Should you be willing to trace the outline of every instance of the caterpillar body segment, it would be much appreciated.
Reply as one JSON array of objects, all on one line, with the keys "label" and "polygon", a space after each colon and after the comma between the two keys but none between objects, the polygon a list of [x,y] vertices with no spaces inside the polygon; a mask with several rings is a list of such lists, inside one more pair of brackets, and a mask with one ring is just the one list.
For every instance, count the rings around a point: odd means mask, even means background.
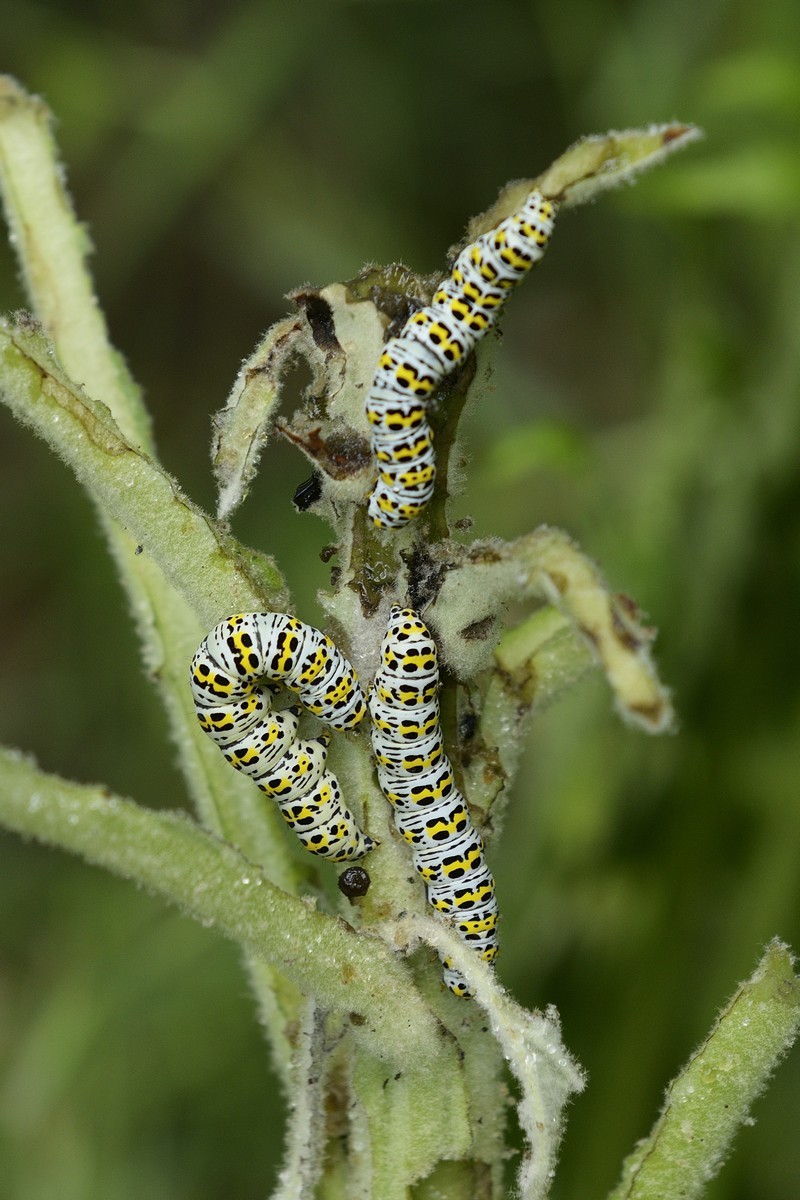
[{"label": "caterpillar body segment", "polygon": [[[190,682],[199,725],[217,744],[230,765],[250,776],[264,793],[274,798],[287,824],[310,852],[338,861],[357,860],[378,844],[361,830],[343,801],[340,785],[326,765],[330,733],[309,740],[297,737],[302,705],[335,731],[354,728],[366,714],[366,702],[353,668],[326,635],[291,616],[278,613],[242,613],[221,622],[204,639],[191,662]],[[271,710],[271,697],[284,686],[296,695],[301,704],[277,711]]]}]

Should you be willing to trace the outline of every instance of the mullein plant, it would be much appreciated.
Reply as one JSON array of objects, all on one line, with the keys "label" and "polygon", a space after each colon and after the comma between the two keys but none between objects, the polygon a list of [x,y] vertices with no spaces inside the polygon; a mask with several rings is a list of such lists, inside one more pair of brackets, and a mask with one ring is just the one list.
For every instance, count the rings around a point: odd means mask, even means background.
[{"label": "mullein plant", "polygon": [[[432,303],[448,270],[427,278],[397,266],[366,269],[353,279],[295,293],[293,312],[271,328],[239,371],[227,402],[214,419],[213,466],[219,494],[215,517],[198,508],[159,464],[140,391],[109,339],[87,267],[86,240],[66,194],[46,107],[7,77],[0,86],[0,169],[7,221],[32,311],[2,322],[2,400],[68,464],[92,498],[134,615],[146,669],[160,694],[196,815],[152,810],[100,788],[48,775],[18,749],[0,753],[0,820],[6,828],[75,853],[141,885],[238,943],[291,1112],[276,1200],[322,1195],[397,1200],[421,1193],[457,1200],[503,1196],[508,1132],[506,1070],[516,1079],[517,1118],[526,1142],[514,1194],[533,1200],[551,1189],[567,1100],[585,1086],[584,1074],[564,1045],[556,1010],[526,1011],[499,985],[491,966],[430,908],[375,776],[367,717],[355,728],[326,734],[325,747],[345,802],[376,843],[342,887],[341,912],[319,896],[310,903],[306,876],[275,808],[243,773],[236,773],[199,726],[189,682],[189,663],[212,629],[235,613],[292,614],[292,600],[275,558],[237,542],[227,522],[245,498],[275,426],[311,460],[314,474],[296,495],[297,505],[331,522],[337,559],[328,590],[320,594],[327,634],[367,687],[376,673],[389,611],[398,604],[423,614],[444,674],[441,741],[475,829],[483,832],[496,878],[503,878],[503,849],[490,838],[502,821],[532,715],[593,668],[605,674],[617,711],[631,726],[656,735],[672,728],[672,707],[649,654],[653,636],[632,602],[611,592],[598,568],[564,531],[543,526],[515,540],[464,541],[449,525],[448,498],[463,482],[458,419],[487,390],[485,344],[468,353],[426,405],[437,468],[425,514],[399,529],[376,526],[366,507],[376,476],[365,401],[387,338]],[[670,1088],[654,1129],[625,1162],[614,1199],[696,1197],[722,1162],[736,1130],[798,1029],[800,994],[788,948],[775,940]],[[509,184],[450,252],[449,261],[510,218],[533,192],[562,213],[654,165],[699,136],[692,126],[671,124],[581,139],[538,177]],[[288,366],[304,359],[312,374],[304,398],[289,418],[276,416]],[[432,949],[449,964],[470,998],[444,990]]]}]

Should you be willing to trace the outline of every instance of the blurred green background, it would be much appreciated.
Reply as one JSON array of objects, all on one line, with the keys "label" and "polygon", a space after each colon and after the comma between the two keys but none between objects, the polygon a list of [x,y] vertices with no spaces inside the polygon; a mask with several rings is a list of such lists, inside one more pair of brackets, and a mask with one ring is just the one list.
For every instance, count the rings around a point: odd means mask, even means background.
[{"label": "blurred green background", "polygon": [[[76,206],[95,239],[94,270],[113,336],[146,390],[164,462],[198,501],[212,506],[208,423],[261,331],[285,312],[289,288],[350,277],[369,259],[435,270],[471,214],[487,206],[506,179],[538,172],[579,135],[677,118],[703,125],[708,139],[630,188],[563,216],[544,265],[509,306],[490,403],[471,415],[472,476],[460,509],[475,516],[475,534],[513,537],[544,521],[565,527],[660,627],[657,655],[682,719],[678,736],[654,741],[619,724],[601,679],[590,680],[537,720],[504,835],[492,850],[503,914],[501,978],[528,1005],[558,1004],[567,1043],[590,1072],[590,1089],[573,1104],[555,1197],[602,1197],[616,1179],[622,1156],[651,1125],[666,1085],[773,933],[800,947],[800,651],[796,629],[800,583],[800,11],[795,0],[684,0],[350,3],[147,2],[131,6],[15,0],[0,65],[51,104]],[[15,1200],[246,1200],[267,1195],[280,1159],[282,1110],[235,950],[132,888],[64,856],[4,836],[0,842],[0,1195]],[[2,541],[0,739],[35,753],[45,768],[162,806],[186,803],[159,707],[140,673],[131,625],[91,509],[66,470],[0,410],[0,534]],[[288,502],[309,468],[292,447],[273,444],[235,532],[281,557],[304,618],[315,621],[327,528]],[[709,1196],[717,1200],[783,1200],[799,1191],[800,1056],[786,1061]],[[2,308],[24,303],[9,251],[0,251]]]}]

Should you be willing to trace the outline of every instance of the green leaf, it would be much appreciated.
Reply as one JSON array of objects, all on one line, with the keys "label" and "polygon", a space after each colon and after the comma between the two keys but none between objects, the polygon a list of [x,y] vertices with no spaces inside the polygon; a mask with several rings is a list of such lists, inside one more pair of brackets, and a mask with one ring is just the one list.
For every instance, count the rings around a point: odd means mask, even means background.
[{"label": "green leaf", "polygon": [[701,1196],[708,1181],[718,1172],[730,1150],[735,1133],[749,1120],[750,1105],[761,1094],[776,1066],[800,1033],[800,980],[795,976],[790,949],[776,939],[771,943],[752,977],[739,987],[717,1019],[709,1035],[691,1057],[686,1067],[667,1089],[664,1108],[653,1129],[625,1161],[621,1180],[608,1200],[689,1200]]}]

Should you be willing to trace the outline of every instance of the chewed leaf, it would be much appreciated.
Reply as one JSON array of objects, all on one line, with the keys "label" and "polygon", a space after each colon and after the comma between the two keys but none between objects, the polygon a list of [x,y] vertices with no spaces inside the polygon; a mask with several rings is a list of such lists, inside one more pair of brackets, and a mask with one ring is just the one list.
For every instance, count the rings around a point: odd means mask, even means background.
[{"label": "chewed leaf", "polygon": [[362,502],[370,460],[363,397],[365,388],[383,342],[386,322],[372,300],[354,299],[347,284],[333,284],[321,290],[306,289],[291,296],[301,309],[307,332],[299,349],[313,371],[313,378],[304,395],[304,402],[287,418],[276,421],[277,431],[304,454],[314,468],[317,483],[316,494],[306,503],[295,501],[303,511],[312,507],[316,515],[326,517],[339,532],[341,525],[341,513]]},{"label": "chewed leaf", "polygon": [[538,177],[515,181],[502,190],[496,202],[485,212],[472,219],[468,228],[468,241],[492,228],[516,209],[534,188],[538,188],[544,196],[557,201],[566,208],[586,203],[602,192],[634,179],[637,175],[659,164],[676,151],[701,138],[703,133],[696,126],[673,122],[637,130],[613,131],[600,135],[590,135],[579,140]]},{"label": "chewed leaf", "polygon": [[[498,619],[510,602],[545,600],[563,615],[575,635],[588,645],[610,684],[622,716],[649,732],[660,733],[670,729],[673,716],[668,694],[660,682],[648,650],[656,633],[641,624],[635,602],[612,593],[594,562],[561,530],[544,526],[510,543],[476,542],[462,550],[460,563],[451,562],[448,571],[438,577],[436,593],[425,597],[450,671],[465,681],[494,665],[508,674],[525,670],[526,647],[507,644],[504,652],[497,649],[500,630]],[[540,651],[538,627],[532,630],[531,655]],[[514,662],[503,662],[501,654],[511,654]],[[486,630],[483,637],[474,636],[476,630]]]},{"label": "chewed leaf", "polygon": [[[595,663],[605,674],[621,717],[639,728],[654,734],[668,732],[674,724],[669,692],[660,681],[649,650],[656,632],[643,624],[635,602],[610,590],[596,564],[562,531],[544,526],[510,543],[483,541],[461,548],[460,562],[453,562],[452,550],[447,572],[436,572],[433,555],[427,569],[434,584],[422,598],[449,672],[465,684],[459,718],[460,762],[465,794],[471,806],[484,814],[514,780],[530,717],[578,680]],[[509,605],[529,604],[534,610],[503,632],[502,620]]]},{"label": "chewed leaf", "polygon": [[225,407],[214,416],[213,465],[219,493],[217,514],[220,519],[228,518],[244,499],[256,472],[260,455],[269,435],[274,412],[280,397],[280,379],[291,357],[299,348],[303,332],[302,317],[292,316],[274,324],[248,359],[242,364]]},{"label": "chewed leaf", "polygon": [[584,1072],[563,1044],[558,1014],[551,1005],[544,1013],[528,1011],[511,999],[496,980],[488,965],[462,944],[455,934],[438,921],[417,917],[407,917],[387,925],[384,935],[390,943],[419,938],[450,959],[467,980],[475,1002],[486,1014],[490,1028],[519,1087],[518,1120],[527,1144],[519,1169],[516,1194],[520,1200],[543,1200],[550,1190],[563,1130],[565,1108],[571,1096],[582,1091],[586,1082]]},{"label": "chewed leaf", "polygon": [[596,565],[561,531],[544,527],[532,535],[524,554],[531,569],[528,586],[537,590],[567,617],[591,648],[613,691],[618,710],[625,719],[651,733],[667,732],[672,726],[674,717],[668,692],[659,680],[648,650],[656,632],[642,624],[634,601],[611,592]]},{"label": "chewed leaf", "polygon": [[676,151],[703,136],[697,126],[671,123],[651,126],[643,130],[632,130],[589,136],[578,141],[547,170],[540,185],[545,193],[559,195],[566,207],[583,204],[591,200],[600,192],[630,181],[643,172],[659,164]]}]

